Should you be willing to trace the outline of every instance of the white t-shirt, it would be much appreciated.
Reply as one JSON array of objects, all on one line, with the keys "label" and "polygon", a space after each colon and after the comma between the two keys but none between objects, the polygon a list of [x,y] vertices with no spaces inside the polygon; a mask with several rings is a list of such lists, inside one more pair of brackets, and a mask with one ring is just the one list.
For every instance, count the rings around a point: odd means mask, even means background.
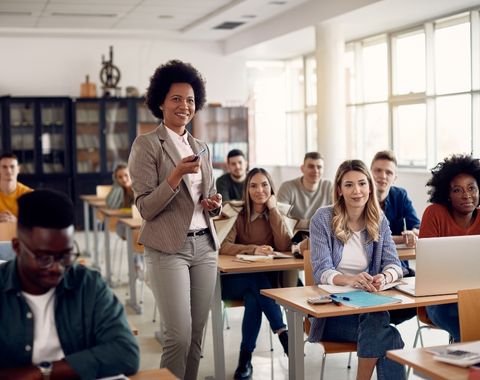
[{"label": "white t-shirt", "polygon": [[65,357],[59,339],[55,322],[54,308],[55,300],[55,288],[51,288],[47,293],[40,295],[34,295],[22,292],[31,311],[27,313],[27,318],[33,318],[34,322],[34,336],[32,358],[32,364],[38,364],[43,361],[55,361],[60,360]]}]

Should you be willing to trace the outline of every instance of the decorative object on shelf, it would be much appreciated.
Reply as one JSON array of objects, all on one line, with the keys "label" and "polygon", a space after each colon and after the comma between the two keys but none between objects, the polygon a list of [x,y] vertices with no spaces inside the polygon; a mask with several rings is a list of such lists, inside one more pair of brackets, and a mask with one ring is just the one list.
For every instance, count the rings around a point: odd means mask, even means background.
[{"label": "decorative object on shelf", "polygon": [[115,96],[120,96],[120,87],[117,87],[121,77],[120,71],[118,67],[113,64],[113,48],[114,47],[110,46],[109,51],[109,59],[107,62],[102,54],[102,68],[100,72],[100,79],[102,83],[103,95],[104,97]]},{"label": "decorative object on shelf", "polygon": [[125,90],[126,90],[126,96],[129,97],[139,97],[139,91],[136,87],[132,86],[127,86]]},{"label": "decorative object on shelf", "polygon": [[90,82],[89,79],[89,75],[86,75],[85,80],[85,82],[81,84],[80,91],[80,97],[94,98],[97,96],[96,93],[96,87],[95,83]]}]

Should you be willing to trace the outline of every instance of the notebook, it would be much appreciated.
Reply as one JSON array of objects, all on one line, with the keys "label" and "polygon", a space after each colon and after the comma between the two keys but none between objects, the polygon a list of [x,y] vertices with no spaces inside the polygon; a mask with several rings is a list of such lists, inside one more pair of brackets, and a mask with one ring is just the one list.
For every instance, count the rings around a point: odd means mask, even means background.
[{"label": "notebook", "polygon": [[236,258],[244,261],[257,262],[262,262],[269,261],[275,259],[290,258],[294,258],[294,256],[292,255],[274,251],[272,254],[266,255],[256,255],[238,254],[237,253]]},{"label": "notebook", "polygon": [[422,296],[452,294],[456,294],[458,290],[476,288],[480,287],[480,277],[478,273],[479,250],[480,244],[480,235],[463,236],[430,238],[423,238],[418,240],[416,248],[416,277],[402,279],[402,284],[395,287],[399,290],[413,296]]},{"label": "notebook", "polygon": [[347,292],[345,293],[333,294],[330,296],[339,302],[345,305],[357,308],[377,306],[387,304],[401,303],[402,299],[381,295],[376,293],[372,293],[365,291],[361,291],[357,290],[355,291]]}]

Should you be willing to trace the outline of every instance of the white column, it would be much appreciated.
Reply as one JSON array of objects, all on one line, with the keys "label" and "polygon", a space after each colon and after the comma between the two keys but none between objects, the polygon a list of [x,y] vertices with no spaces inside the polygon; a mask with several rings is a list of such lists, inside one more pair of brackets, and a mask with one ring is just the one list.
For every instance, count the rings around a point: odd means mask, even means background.
[{"label": "white column", "polygon": [[346,128],[345,117],[346,113],[345,100],[345,81],[344,54],[345,44],[342,27],[338,25],[321,24],[316,26],[317,93],[317,111],[318,117],[317,121],[318,133],[318,151],[325,157],[325,178],[334,179],[335,173],[340,163],[347,159],[346,144]]}]

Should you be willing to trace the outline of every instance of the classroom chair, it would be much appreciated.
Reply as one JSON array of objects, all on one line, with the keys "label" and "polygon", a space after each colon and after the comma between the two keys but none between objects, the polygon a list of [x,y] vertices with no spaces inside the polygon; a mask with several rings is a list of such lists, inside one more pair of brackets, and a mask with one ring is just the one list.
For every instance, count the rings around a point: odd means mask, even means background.
[{"label": "classroom chair", "polygon": [[[351,367],[351,363],[352,353],[357,351],[357,346],[356,342],[344,342],[324,341],[318,342],[323,346],[324,350],[322,357],[322,363],[320,376],[320,380],[323,380],[325,368],[327,354],[342,353],[349,353],[349,357],[347,367],[349,370]],[[303,254],[304,259],[304,263],[305,285],[308,286],[314,285],[313,272],[311,262],[310,253],[310,249],[306,249]],[[305,332],[308,336],[310,329],[310,322],[307,316],[304,322],[304,326]]]},{"label": "classroom chair", "polygon": [[480,340],[480,327],[478,323],[479,322],[480,308],[480,289],[458,290],[458,303],[459,313],[460,331],[461,341],[464,342]]}]

